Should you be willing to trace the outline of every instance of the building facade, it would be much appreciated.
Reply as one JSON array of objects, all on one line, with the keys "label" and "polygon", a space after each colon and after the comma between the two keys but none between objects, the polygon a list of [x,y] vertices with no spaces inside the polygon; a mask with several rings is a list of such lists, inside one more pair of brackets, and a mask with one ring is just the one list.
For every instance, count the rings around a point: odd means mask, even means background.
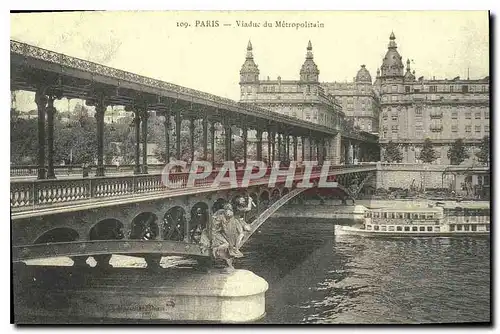
[{"label": "building facade", "polygon": [[344,121],[344,114],[341,106],[332,95],[328,94],[319,82],[319,70],[313,59],[312,46],[311,42],[309,41],[306,54],[306,58],[300,70],[300,80],[282,80],[280,76],[275,80],[270,80],[269,76],[266,80],[259,80],[259,68],[254,61],[251,42],[248,43],[246,59],[240,71],[240,102],[248,103],[280,113],[307,121],[337,129],[340,129]]},{"label": "building facade", "polygon": [[381,145],[382,162],[386,156],[384,146],[391,141],[399,145],[403,155],[403,162],[408,163],[420,162],[419,157],[423,142],[428,137],[439,156],[434,163],[439,164],[450,164],[447,155],[450,146],[456,140],[461,138],[468,147],[469,159],[463,164],[473,164],[478,145],[484,136],[489,136],[489,77],[474,80],[457,77],[453,79],[425,79],[421,77],[416,80],[415,71],[411,69],[409,59],[406,63],[406,70],[403,64],[402,56],[398,53],[395,34],[391,33],[387,51],[377,75],[374,85],[375,91],[380,100],[379,131],[379,141]]},{"label": "building facade", "polygon": [[351,122],[353,126],[363,131],[371,133],[378,133],[379,123],[379,111],[380,107],[377,93],[374,90],[371,76],[365,65],[362,65],[352,82],[324,82],[321,85],[327,93],[333,95],[337,101],[341,104],[346,120]]}]

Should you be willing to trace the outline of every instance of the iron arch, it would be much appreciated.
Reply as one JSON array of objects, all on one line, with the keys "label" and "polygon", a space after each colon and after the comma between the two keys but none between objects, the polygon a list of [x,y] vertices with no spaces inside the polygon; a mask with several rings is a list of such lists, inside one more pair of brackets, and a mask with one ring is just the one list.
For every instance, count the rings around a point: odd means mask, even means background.
[{"label": "iron arch", "polygon": [[167,211],[164,216],[162,224],[163,224],[163,235],[160,237],[164,240],[183,241],[186,236],[186,219],[185,210],[179,206],[175,206]]},{"label": "iron arch", "polygon": [[61,242],[70,242],[78,240],[79,236],[78,232],[73,229],[69,228],[65,228],[61,227],[62,228],[56,228],[49,230],[45,232],[37,238],[33,243],[36,244],[52,243]]},{"label": "iron arch", "polygon": [[148,212],[142,212],[133,219],[132,221],[130,233],[130,239],[134,239],[151,240],[156,239],[159,235],[158,217],[154,213]]},{"label": "iron arch", "polygon": [[209,207],[207,203],[203,202],[198,202],[192,207],[191,212],[190,231],[189,230],[191,240],[192,240],[198,243],[201,237],[201,233],[206,227],[208,223],[209,217]]},{"label": "iron arch", "polygon": [[119,240],[125,237],[124,230],[123,232],[124,227],[123,223],[116,219],[105,219],[100,221],[91,228],[89,235],[89,240]]}]

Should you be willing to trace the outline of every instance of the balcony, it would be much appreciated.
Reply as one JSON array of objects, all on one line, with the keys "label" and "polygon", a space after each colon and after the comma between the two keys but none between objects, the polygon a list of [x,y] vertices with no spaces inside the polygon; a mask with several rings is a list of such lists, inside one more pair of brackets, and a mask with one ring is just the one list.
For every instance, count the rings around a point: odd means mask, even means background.
[{"label": "balcony", "polygon": [[430,112],[430,118],[433,119],[441,119],[443,116],[443,112],[439,110],[440,111],[436,111],[434,110]]},{"label": "balcony", "polygon": [[431,132],[441,132],[443,128],[442,124],[431,124],[430,127]]}]

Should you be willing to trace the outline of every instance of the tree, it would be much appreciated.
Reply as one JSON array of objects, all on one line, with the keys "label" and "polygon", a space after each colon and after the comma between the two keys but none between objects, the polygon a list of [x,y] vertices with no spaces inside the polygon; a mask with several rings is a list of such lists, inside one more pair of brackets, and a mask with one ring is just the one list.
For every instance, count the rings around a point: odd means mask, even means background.
[{"label": "tree", "polygon": [[490,140],[489,136],[484,136],[480,145],[480,151],[476,153],[476,157],[477,157],[479,162],[487,165],[489,164],[490,156]]},{"label": "tree", "polygon": [[11,159],[11,163],[16,164],[35,164],[38,154],[38,130],[37,119],[30,119],[26,120],[22,118],[17,118],[16,113],[11,111]]},{"label": "tree", "polygon": [[431,163],[437,159],[438,155],[434,148],[433,147],[431,140],[427,137],[424,142],[423,147],[420,153],[419,158],[421,160],[425,163]]},{"label": "tree", "polygon": [[401,162],[403,158],[402,153],[399,147],[395,142],[389,141],[390,142],[386,145],[385,156],[385,160],[388,162]]},{"label": "tree", "polygon": [[469,157],[462,139],[457,139],[450,147],[448,151],[447,156],[450,160],[450,164],[455,165],[459,165]]}]

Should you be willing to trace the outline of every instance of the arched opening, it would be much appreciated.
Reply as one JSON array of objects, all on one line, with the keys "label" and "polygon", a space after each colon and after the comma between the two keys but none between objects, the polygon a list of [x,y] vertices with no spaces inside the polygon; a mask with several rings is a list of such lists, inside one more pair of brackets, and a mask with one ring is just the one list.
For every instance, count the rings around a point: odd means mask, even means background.
[{"label": "arched opening", "polygon": [[[90,240],[122,240],[125,236],[123,230],[123,224],[119,221],[115,219],[106,219],[101,221],[94,225],[90,231]],[[92,256],[96,262],[96,266],[102,268],[109,268],[110,264],[109,262],[111,258],[112,254],[105,255],[98,255]],[[81,259],[81,263],[79,264],[83,264],[84,259]],[[74,265],[77,265],[76,261]]]},{"label": "arched opening", "polygon": [[61,242],[68,242],[75,241],[79,239],[79,234],[75,230],[68,228],[54,228],[44,233],[35,240],[34,244],[54,243]]},{"label": "arched opening", "polygon": [[289,193],[289,189],[287,188],[283,188],[281,195],[282,197]]},{"label": "arched opening", "polygon": [[268,207],[270,203],[270,196],[268,191],[263,191],[260,195],[260,201],[259,199],[260,208],[264,209]]},{"label": "arched opening", "polygon": [[90,240],[119,240],[124,238],[123,225],[119,220],[113,219],[106,219],[101,221],[94,225],[90,231]]},{"label": "arched opening", "polygon": [[185,236],[185,231],[186,223],[185,212],[182,207],[176,206],[167,211],[164,217],[163,222],[163,232],[162,239],[165,240],[180,241],[184,240]]},{"label": "arched opening", "polygon": [[247,216],[248,220],[247,223],[251,223],[251,221],[257,217],[260,209],[260,203],[259,205],[258,195],[255,193],[251,193],[250,196],[254,204],[251,209]]},{"label": "arched opening", "polygon": [[228,203],[227,202],[225,199],[221,198],[220,198],[216,200],[212,206],[212,212],[214,213],[218,211],[219,210],[223,209],[224,204]]},{"label": "arched opening", "polygon": [[277,201],[280,197],[280,192],[278,188],[274,188],[271,193],[271,203],[273,203]]},{"label": "arched opening", "polygon": [[150,240],[154,240],[159,236],[158,217],[154,214],[150,212],[143,212],[135,217],[132,222],[131,228],[130,239]]},{"label": "arched opening", "polygon": [[200,241],[202,231],[204,230],[207,225],[209,217],[209,210],[208,205],[204,202],[198,202],[192,207],[191,212],[191,221],[189,226],[190,228],[190,236],[191,240],[197,243]]}]

